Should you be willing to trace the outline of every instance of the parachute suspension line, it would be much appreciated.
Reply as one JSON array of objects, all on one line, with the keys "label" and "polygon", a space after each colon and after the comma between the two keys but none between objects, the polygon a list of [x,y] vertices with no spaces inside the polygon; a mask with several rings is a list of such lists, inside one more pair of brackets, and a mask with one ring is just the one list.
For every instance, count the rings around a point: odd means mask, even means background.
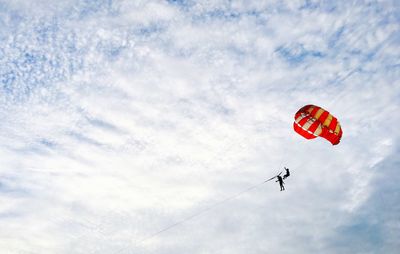
[{"label": "parachute suspension line", "polygon": [[189,216],[183,219],[164,228],[142,239],[137,242],[137,244],[139,244],[151,239],[160,234],[193,219],[207,212],[212,210],[217,207],[240,196],[241,195],[254,189],[268,181],[264,181],[260,183],[259,183],[248,188],[236,194],[226,198],[208,207],[201,210],[196,213]]}]

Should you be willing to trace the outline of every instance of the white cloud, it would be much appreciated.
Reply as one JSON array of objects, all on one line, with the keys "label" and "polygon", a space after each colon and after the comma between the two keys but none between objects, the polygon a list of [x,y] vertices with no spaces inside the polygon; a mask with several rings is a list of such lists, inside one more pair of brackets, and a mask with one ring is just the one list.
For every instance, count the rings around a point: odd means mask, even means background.
[{"label": "white cloud", "polygon": [[[0,165],[0,248],[8,253],[277,253],[343,252],[364,253],[373,245],[359,243],[366,240],[374,243],[373,249],[393,253],[397,250],[396,226],[396,185],[382,176],[395,173],[399,122],[398,23],[396,19],[398,8],[394,2],[364,4],[337,3],[262,1],[138,1],[50,2],[41,0],[36,6],[18,0],[0,5],[0,24],[5,27],[0,33]],[[293,116],[297,109],[309,103],[322,106],[338,117],[344,130],[343,142],[334,147],[322,139],[307,141],[292,131]],[[270,182],[214,207],[221,202],[279,172],[284,165],[292,169],[292,176],[287,179],[287,191],[281,193],[276,183]],[[385,183],[392,189],[384,201],[388,211],[379,212],[380,199],[376,197],[388,188]],[[198,213],[203,213],[150,238],[154,234]]]}]

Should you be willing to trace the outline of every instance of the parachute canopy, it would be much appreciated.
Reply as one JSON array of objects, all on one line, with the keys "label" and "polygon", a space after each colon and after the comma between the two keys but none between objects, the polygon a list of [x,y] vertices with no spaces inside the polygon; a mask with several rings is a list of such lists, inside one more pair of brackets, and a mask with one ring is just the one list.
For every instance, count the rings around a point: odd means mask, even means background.
[{"label": "parachute canopy", "polygon": [[342,129],[337,118],[330,114],[329,112],[322,108],[314,105],[306,105],[297,111],[295,115],[295,121],[293,125],[295,131],[299,134],[307,139],[311,139],[315,138],[319,136],[324,138],[331,142],[333,146],[339,143],[342,136]]}]

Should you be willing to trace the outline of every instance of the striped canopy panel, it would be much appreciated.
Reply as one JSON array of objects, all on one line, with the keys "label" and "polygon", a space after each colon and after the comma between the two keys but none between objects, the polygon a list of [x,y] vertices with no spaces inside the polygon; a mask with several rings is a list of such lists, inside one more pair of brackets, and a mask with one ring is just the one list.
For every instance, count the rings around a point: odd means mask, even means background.
[{"label": "striped canopy panel", "polygon": [[333,146],[339,143],[342,136],[342,129],[336,117],[332,115],[327,111],[320,107],[313,105],[306,105],[299,110],[295,115],[295,121],[293,125],[295,131],[307,139],[311,139],[315,138],[319,136],[324,138],[331,142]]}]

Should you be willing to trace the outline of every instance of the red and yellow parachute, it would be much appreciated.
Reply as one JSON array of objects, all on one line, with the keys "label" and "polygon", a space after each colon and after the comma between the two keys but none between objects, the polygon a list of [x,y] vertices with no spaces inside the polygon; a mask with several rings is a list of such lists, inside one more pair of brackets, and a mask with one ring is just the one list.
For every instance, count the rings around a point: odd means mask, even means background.
[{"label": "red and yellow parachute", "polygon": [[332,143],[332,145],[336,145],[339,143],[342,136],[342,129],[337,118],[332,115],[327,111],[320,107],[313,105],[306,105],[297,111],[295,115],[295,121],[293,125],[295,131],[307,139],[312,139],[318,137],[322,137],[326,139]]}]

